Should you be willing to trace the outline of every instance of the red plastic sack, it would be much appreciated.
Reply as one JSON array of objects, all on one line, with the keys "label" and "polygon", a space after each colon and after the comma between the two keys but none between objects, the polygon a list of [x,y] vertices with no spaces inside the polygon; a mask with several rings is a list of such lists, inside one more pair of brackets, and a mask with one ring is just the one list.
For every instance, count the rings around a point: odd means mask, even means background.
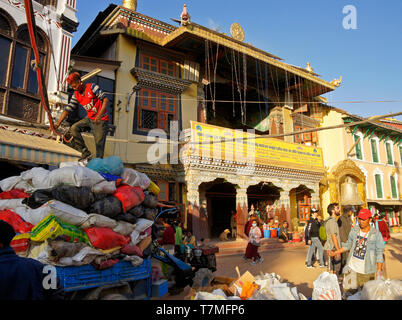
[{"label": "red plastic sack", "polygon": [[24,190],[20,189],[12,189],[12,190],[0,193],[0,199],[14,199],[29,198],[30,196],[30,194],[24,192]]},{"label": "red plastic sack", "polygon": [[120,200],[122,204],[123,212],[125,213],[134,207],[137,206],[143,202],[145,197],[143,190],[139,187],[134,187],[127,185],[122,185],[117,188],[117,189],[113,196]]},{"label": "red plastic sack", "polygon": [[84,229],[93,247],[105,250],[111,249],[112,248],[124,246],[130,242],[130,237],[125,237],[115,232],[109,228],[102,228],[94,227],[92,228]]},{"label": "red plastic sack", "polygon": [[6,222],[11,225],[16,233],[20,233],[21,234],[30,232],[34,226],[33,224],[23,221],[23,219],[17,214],[10,210],[4,210],[0,211],[0,220],[2,220]]},{"label": "red plastic sack", "polygon": [[277,236],[277,230],[276,229],[272,229],[270,230],[271,236],[271,238],[277,238],[278,234]]},{"label": "red plastic sack", "polygon": [[142,258],[143,254],[140,248],[136,245],[135,246],[128,244],[129,245],[125,245],[120,251],[122,253],[130,256],[132,255],[136,255]]}]

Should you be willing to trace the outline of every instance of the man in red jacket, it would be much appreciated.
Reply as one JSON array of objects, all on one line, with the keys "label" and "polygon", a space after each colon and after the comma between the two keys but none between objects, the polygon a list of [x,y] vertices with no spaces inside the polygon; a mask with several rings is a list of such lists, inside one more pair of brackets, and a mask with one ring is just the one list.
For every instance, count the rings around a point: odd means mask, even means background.
[{"label": "man in red jacket", "polygon": [[385,216],[383,215],[376,214],[374,217],[374,219],[375,227],[379,230],[383,237],[383,239],[385,243],[391,238],[388,226],[386,222],[384,220]]},{"label": "man in red jacket", "polygon": [[57,129],[70,113],[74,112],[78,109],[80,104],[87,112],[87,117],[73,124],[70,129],[73,139],[72,147],[82,153],[81,160],[88,159],[92,157],[91,153],[86,146],[81,134],[86,128],[92,129],[94,135],[96,148],[96,158],[103,158],[109,119],[107,111],[107,107],[109,100],[99,86],[93,83],[83,84],[79,73],[76,72],[69,75],[66,81],[67,81],[74,91],[74,93],[69,104],[65,109],[55,127]]}]

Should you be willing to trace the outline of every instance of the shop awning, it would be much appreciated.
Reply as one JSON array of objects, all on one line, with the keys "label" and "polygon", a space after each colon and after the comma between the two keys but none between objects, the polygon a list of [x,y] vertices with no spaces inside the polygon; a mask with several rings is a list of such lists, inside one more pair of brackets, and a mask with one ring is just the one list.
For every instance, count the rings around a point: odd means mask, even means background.
[{"label": "shop awning", "polygon": [[54,166],[58,166],[60,162],[66,162],[77,161],[81,155],[79,152],[69,147],[54,140],[39,137],[6,130],[0,130],[0,158],[14,161],[29,162],[39,164],[45,164]]},{"label": "shop awning", "polygon": [[402,206],[402,200],[372,200],[368,199],[367,202],[370,203],[376,203],[383,206]]}]

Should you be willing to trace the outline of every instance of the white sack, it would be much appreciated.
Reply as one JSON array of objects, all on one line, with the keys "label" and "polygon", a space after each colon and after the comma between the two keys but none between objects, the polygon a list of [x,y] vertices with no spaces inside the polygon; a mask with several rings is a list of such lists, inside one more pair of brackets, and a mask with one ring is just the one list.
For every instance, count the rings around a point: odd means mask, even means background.
[{"label": "white sack", "polygon": [[20,216],[27,222],[32,223],[30,224],[36,225],[41,221],[51,214],[51,209],[48,204],[49,203],[46,203],[40,207],[36,209],[32,209],[26,206],[24,207],[18,207],[15,209],[15,213],[16,213]]},{"label": "white sack", "polygon": [[81,228],[85,229],[93,227],[98,227],[103,228],[103,227],[112,229],[117,227],[118,223],[114,220],[108,217],[102,215],[96,214],[89,214],[87,218],[80,226]]},{"label": "white sack", "polygon": [[362,290],[361,300],[402,300],[402,280],[388,280],[379,279],[375,280],[366,282]]},{"label": "white sack", "polygon": [[340,289],[337,277],[335,274],[331,274],[328,272],[323,272],[313,283],[314,287],[312,296],[312,300],[342,300],[341,292]]},{"label": "white sack", "polygon": [[56,200],[52,200],[48,202],[48,205],[50,209],[52,214],[59,218],[63,221],[70,224],[77,226],[81,225],[88,217],[88,214],[85,212],[72,206]]},{"label": "white sack", "polygon": [[143,232],[144,231],[153,225],[153,221],[146,219],[141,218],[137,220],[135,230],[139,231],[139,233]]},{"label": "white sack", "polygon": [[123,221],[118,221],[116,224],[116,226],[112,228],[113,231],[120,234],[124,236],[127,236],[131,234],[135,230],[136,226],[135,224],[131,224],[127,222]]},{"label": "white sack", "polygon": [[56,169],[50,172],[49,177],[49,183],[52,188],[61,185],[67,185],[79,187],[91,187],[100,182],[105,181],[105,179],[97,172],[85,167],[77,166],[67,167]]},{"label": "white sack", "polygon": [[117,189],[116,186],[116,182],[114,181],[106,181],[106,180],[98,183],[93,186],[92,187],[91,191],[96,194],[103,193],[107,194],[111,194],[115,193]]},{"label": "white sack", "polygon": [[127,184],[134,187],[136,186],[140,187],[144,190],[148,188],[151,182],[147,175],[130,168],[125,168],[123,171],[122,177],[123,179],[123,183]]},{"label": "white sack", "polygon": [[7,178],[0,181],[0,188],[4,191],[9,191],[13,189],[14,189],[15,185],[18,183],[22,180],[20,176],[14,176]]}]

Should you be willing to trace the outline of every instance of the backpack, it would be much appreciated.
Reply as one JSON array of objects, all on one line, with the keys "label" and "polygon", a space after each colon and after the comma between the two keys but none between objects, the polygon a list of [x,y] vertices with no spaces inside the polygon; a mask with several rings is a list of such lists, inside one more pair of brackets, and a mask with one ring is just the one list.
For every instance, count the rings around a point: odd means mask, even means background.
[{"label": "backpack", "polygon": [[326,241],[327,239],[326,228],[326,224],[328,220],[327,218],[322,224],[319,229],[319,237],[322,241]]}]

